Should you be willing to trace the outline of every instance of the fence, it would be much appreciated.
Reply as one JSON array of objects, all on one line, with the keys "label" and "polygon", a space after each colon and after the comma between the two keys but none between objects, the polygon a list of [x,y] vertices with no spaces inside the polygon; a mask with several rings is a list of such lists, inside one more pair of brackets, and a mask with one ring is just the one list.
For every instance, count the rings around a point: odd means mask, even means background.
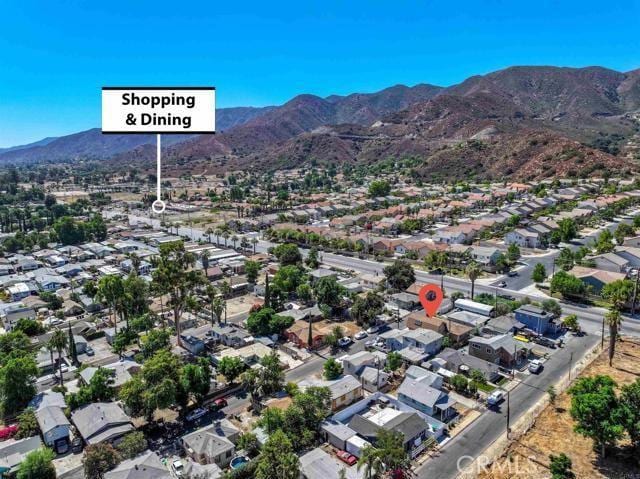
[{"label": "fence", "polygon": [[[504,455],[511,443],[518,440],[533,427],[537,418],[549,404],[549,398],[548,394],[544,394],[534,406],[527,412],[520,417],[511,427],[510,433],[508,438],[506,432],[501,434],[497,439],[486,448],[484,452],[465,468],[465,470],[458,475],[458,479],[476,479],[481,472],[488,469],[490,465]],[[590,364],[594,361],[601,351],[601,345],[599,341],[578,361],[573,365],[571,369],[556,382],[553,386],[558,394],[568,389],[572,382]]]}]

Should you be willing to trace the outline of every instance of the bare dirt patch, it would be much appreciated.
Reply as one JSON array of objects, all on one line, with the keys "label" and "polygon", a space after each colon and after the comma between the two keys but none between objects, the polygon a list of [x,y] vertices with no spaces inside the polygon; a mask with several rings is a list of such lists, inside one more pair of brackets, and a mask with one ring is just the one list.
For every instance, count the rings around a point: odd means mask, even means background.
[{"label": "bare dirt patch", "polygon": [[[640,478],[640,462],[623,442],[615,451],[609,451],[607,456],[603,460],[594,452],[591,440],[573,432],[574,422],[570,415],[570,397],[566,392],[559,395],[554,406],[549,405],[537,419],[534,426],[522,437],[511,445],[504,456],[478,477],[482,479],[533,478],[550,478],[548,466],[550,454],[558,454],[563,452],[571,458],[576,478],[593,479],[607,478],[612,479],[623,479]],[[640,377],[640,341],[627,339],[617,345],[613,367],[609,367],[606,348],[591,365],[590,364],[580,376],[609,375],[620,385],[631,383]]]}]

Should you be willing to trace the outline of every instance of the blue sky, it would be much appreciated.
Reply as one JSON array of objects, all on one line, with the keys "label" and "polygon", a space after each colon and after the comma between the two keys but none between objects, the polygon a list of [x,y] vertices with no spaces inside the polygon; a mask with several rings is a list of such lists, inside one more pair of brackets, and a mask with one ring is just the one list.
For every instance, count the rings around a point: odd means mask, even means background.
[{"label": "blue sky", "polygon": [[596,2],[588,1],[515,1],[376,0],[241,2],[142,0],[79,1],[4,0],[0,36],[0,148],[97,127],[100,123],[100,86],[107,85],[216,85],[219,107],[279,104],[300,93],[328,94],[375,91],[394,84],[454,84],[473,74],[481,74],[512,65],[604,66],[623,71],[640,67],[640,1]]}]

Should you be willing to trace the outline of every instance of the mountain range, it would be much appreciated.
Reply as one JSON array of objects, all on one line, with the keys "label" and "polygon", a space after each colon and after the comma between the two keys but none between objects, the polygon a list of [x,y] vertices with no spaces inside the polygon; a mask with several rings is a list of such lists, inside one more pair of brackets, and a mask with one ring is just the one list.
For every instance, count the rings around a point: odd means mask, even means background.
[{"label": "mountain range", "polygon": [[[550,67],[512,67],[485,75],[471,77],[459,84],[447,87],[422,84],[411,87],[398,85],[373,93],[320,97],[308,94],[299,95],[280,106],[218,109],[216,118],[219,134],[163,136],[167,169],[174,172],[215,173],[227,170],[289,168],[311,164],[371,163],[390,158],[414,157],[418,159],[414,174],[428,178],[460,178],[472,175],[479,178],[500,178],[504,176],[527,179],[566,175],[587,176],[609,170],[635,170],[640,141],[640,69],[624,73],[600,67],[574,68]],[[99,128],[0,152],[0,161],[12,163],[77,159],[99,159],[125,165],[133,161],[148,165],[154,158],[154,135],[101,135]]]}]

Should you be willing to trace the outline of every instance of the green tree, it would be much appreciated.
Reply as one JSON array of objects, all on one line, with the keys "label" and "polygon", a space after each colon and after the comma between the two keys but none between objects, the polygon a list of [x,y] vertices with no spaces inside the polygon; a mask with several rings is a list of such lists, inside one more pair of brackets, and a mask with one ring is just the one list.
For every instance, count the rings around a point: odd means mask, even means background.
[{"label": "green tree", "polygon": [[105,473],[118,465],[121,460],[121,455],[112,445],[106,442],[89,445],[85,448],[83,463],[84,475],[85,479],[103,479]]},{"label": "green tree", "polygon": [[573,331],[579,331],[580,328],[578,319],[577,315],[573,314],[570,314],[565,317],[562,322],[562,325],[566,328]]},{"label": "green tree", "polygon": [[553,299],[547,299],[542,301],[542,307],[543,311],[548,312],[557,317],[561,316],[562,310],[559,302]]},{"label": "green tree", "polygon": [[581,280],[570,274],[564,271],[558,271],[553,277],[551,281],[551,288],[553,291],[557,291],[561,293],[563,297],[572,298],[578,298],[583,297],[586,292],[586,286]]},{"label": "green tree", "polygon": [[295,265],[286,265],[288,266],[283,266],[278,270],[273,279],[273,283],[275,287],[288,294],[295,292],[298,287],[302,284],[305,278],[303,269]]},{"label": "green tree", "polygon": [[622,423],[632,443],[636,450],[640,449],[640,379],[636,379],[633,383],[622,386],[619,400],[621,412]]},{"label": "green tree", "polygon": [[130,459],[136,457],[147,449],[147,441],[143,432],[139,431],[135,431],[125,435],[117,446],[117,448],[123,459]]},{"label": "green tree", "polygon": [[560,252],[559,256],[556,260],[556,264],[561,267],[562,270],[567,271],[571,270],[575,263],[575,258],[574,254],[572,250],[568,248],[563,248]]},{"label": "green tree", "polygon": [[62,368],[62,354],[63,350],[67,347],[68,343],[68,338],[66,334],[60,329],[56,329],[49,340],[51,347],[57,351],[58,355],[58,363],[59,369],[60,381],[61,387],[64,383]]},{"label": "green tree", "polygon": [[615,445],[616,441],[622,437],[624,429],[616,418],[619,402],[615,392],[616,383],[609,376],[597,376],[578,379],[574,385],[568,390],[571,397],[571,415],[575,422],[574,430],[578,433],[593,440],[595,448],[599,450],[604,458],[607,447]]},{"label": "green tree", "polygon": [[124,288],[122,278],[116,275],[108,275],[101,277],[98,283],[95,297],[97,301],[104,301],[109,307],[116,333],[117,335],[117,316],[122,310],[124,292]]},{"label": "green tree", "polygon": [[595,249],[598,254],[602,254],[610,252],[614,250],[615,246],[613,242],[613,235],[610,230],[604,229],[597,238],[595,242]]},{"label": "green tree", "polygon": [[267,440],[262,448],[259,458],[257,459],[258,463],[255,475],[255,479],[298,479],[300,473],[299,468],[299,461],[298,457],[293,451],[292,443],[289,439],[282,431],[278,430],[273,433]]},{"label": "green tree", "polygon": [[609,361],[609,366],[612,367],[613,358],[615,354],[615,347],[617,339],[619,329],[622,322],[622,317],[619,311],[615,309],[613,309],[606,313],[604,319],[609,328],[609,349],[608,353]]},{"label": "green tree", "polygon": [[395,371],[401,367],[403,363],[402,355],[396,351],[392,351],[387,355],[386,362],[387,366],[386,366],[389,371]]},{"label": "green tree", "polygon": [[371,445],[367,445],[362,449],[360,457],[357,464],[357,470],[363,469],[365,478],[369,479],[378,478],[384,469],[384,463],[383,465],[378,449]]},{"label": "green tree", "polygon": [[570,218],[565,218],[558,221],[558,229],[560,236],[561,242],[569,242],[577,237],[577,226],[574,220]]},{"label": "green tree", "polygon": [[295,265],[301,263],[302,259],[302,256],[299,249],[295,244],[291,243],[284,243],[277,246],[273,249],[273,253],[276,257],[280,263],[280,264],[284,266],[289,265]]},{"label": "green tree", "polygon": [[38,434],[40,430],[33,408],[26,408],[18,417],[18,421],[19,429],[16,438],[19,439],[28,438]]},{"label": "green tree", "polygon": [[209,392],[211,385],[211,368],[208,358],[198,358],[197,362],[185,364],[182,368],[180,373],[181,391],[187,394],[190,399],[197,403],[201,403],[202,401]]},{"label": "green tree", "polygon": [[247,322],[247,328],[253,335],[262,336],[277,334],[281,334],[284,330],[288,328],[293,324],[293,319],[289,316],[275,314],[274,309],[264,307],[256,311],[250,313]]},{"label": "green tree", "polygon": [[363,296],[356,296],[350,309],[350,316],[360,325],[374,325],[377,321],[377,317],[383,312],[385,302],[381,295],[375,292],[368,292]]},{"label": "green tree", "polygon": [[340,377],[343,372],[343,368],[338,361],[331,357],[326,360],[323,367],[324,375],[325,379],[330,380],[334,380]]},{"label": "green tree", "polygon": [[391,190],[391,186],[387,181],[383,180],[373,180],[369,186],[368,193],[371,198],[381,197],[385,197],[389,194]]},{"label": "green tree", "polygon": [[260,449],[260,445],[257,437],[254,433],[250,432],[246,432],[240,436],[236,445],[239,450],[244,450],[246,454],[250,457],[254,457],[258,454]]},{"label": "green tree", "polygon": [[309,268],[314,269],[318,268],[320,264],[318,255],[318,251],[316,247],[312,247],[309,251],[309,252],[305,261],[306,264]]},{"label": "green tree", "polygon": [[456,391],[460,393],[464,393],[467,389],[468,381],[465,377],[459,374],[455,374],[451,379],[451,385],[455,390]]},{"label": "green tree", "polygon": [[557,456],[552,454],[548,457],[550,461],[549,468],[552,475],[552,479],[572,479],[576,476],[572,471],[572,461],[565,453],[561,453]]},{"label": "green tree", "polygon": [[56,455],[49,448],[39,448],[28,453],[20,465],[16,477],[18,479],[56,479],[56,472],[52,461]]},{"label": "green tree", "polygon": [[532,280],[536,283],[540,283],[544,282],[547,276],[546,268],[545,268],[544,264],[540,263],[537,263],[534,267],[534,269],[532,273]]},{"label": "green tree", "polygon": [[480,265],[475,261],[471,261],[467,266],[465,270],[467,276],[471,282],[471,298],[474,299],[475,282],[482,273],[482,269]]},{"label": "green tree", "polygon": [[31,337],[43,334],[45,330],[41,323],[34,319],[24,318],[19,319],[14,327],[14,330],[24,332],[26,335]]},{"label": "green tree", "polygon": [[168,304],[172,309],[178,345],[182,346],[180,320],[185,308],[192,299],[192,295],[195,288],[206,283],[201,271],[194,268],[196,261],[196,257],[193,253],[185,251],[183,242],[179,241],[161,245],[159,257],[154,258],[153,263],[156,269],[152,272],[152,278],[161,292],[169,294]]},{"label": "green tree", "polygon": [[324,304],[333,309],[337,308],[341,306],[343,297],[346,291],[344,287],[339,283],[337,281],[336,277],[332,276],[325,276],[316,281],[313,288],[315,297],[319,304]]},{"label": "green tree", "polygon": [[609,301],[614,309],[621,310],[630,302],[633,296],[634,286],[634,282],[626,279],[619,279],[604,285],[601,292],[603,299]]},{"label": "green tree", "polygon": [[229,356],[225,356],[219,361],[217,366],[217,370],[228,382],[233,383],[242,373],[246,369],[246,365],[240,358],[236,357]]},{"label": "green tree", "polygon": [[402,291],[406,289],[415,282],[415,272],[410,263],[403,259],[398,259],[392,264],[385,267],[383,271],[386,278],[387,282],[392,289],[396,291]]},{"label": "green tree", "polygon": [[170,342],[171,330],[164,328],[150,329],[146,334],[142,335],[140,340],[141,344],[141,352],[145,358],[150,358],[158,351],[169,348],[171,343]]},{"label": "green tree", "polygon": [[513,243],[512,243],[508,246],[507,253],[507,257],[509,261],[509,262],[513,264],[517,262],[521,255],[520,249],[517,244]]},{"label": "green tree", "polygon": [[308,283],[301,283],[296,289],[296,296],[302,301],[306,303],[311,303],[313,299],[313,290]]},{"label": "green tree", "polygon": [[248,283],[255,284],[257,280],[260,269],[260,263],[256,261],[251,260],[247,260],[245,263],[245,271]]},{"label": "green tree", "polygon": [[56,221],[53,227],[56,234],[61,243],[65,245],[76,245],[85,241],[86,237],[85,226],[83,222],[78,222],[73,218],[69,216],[64,216]]}]

